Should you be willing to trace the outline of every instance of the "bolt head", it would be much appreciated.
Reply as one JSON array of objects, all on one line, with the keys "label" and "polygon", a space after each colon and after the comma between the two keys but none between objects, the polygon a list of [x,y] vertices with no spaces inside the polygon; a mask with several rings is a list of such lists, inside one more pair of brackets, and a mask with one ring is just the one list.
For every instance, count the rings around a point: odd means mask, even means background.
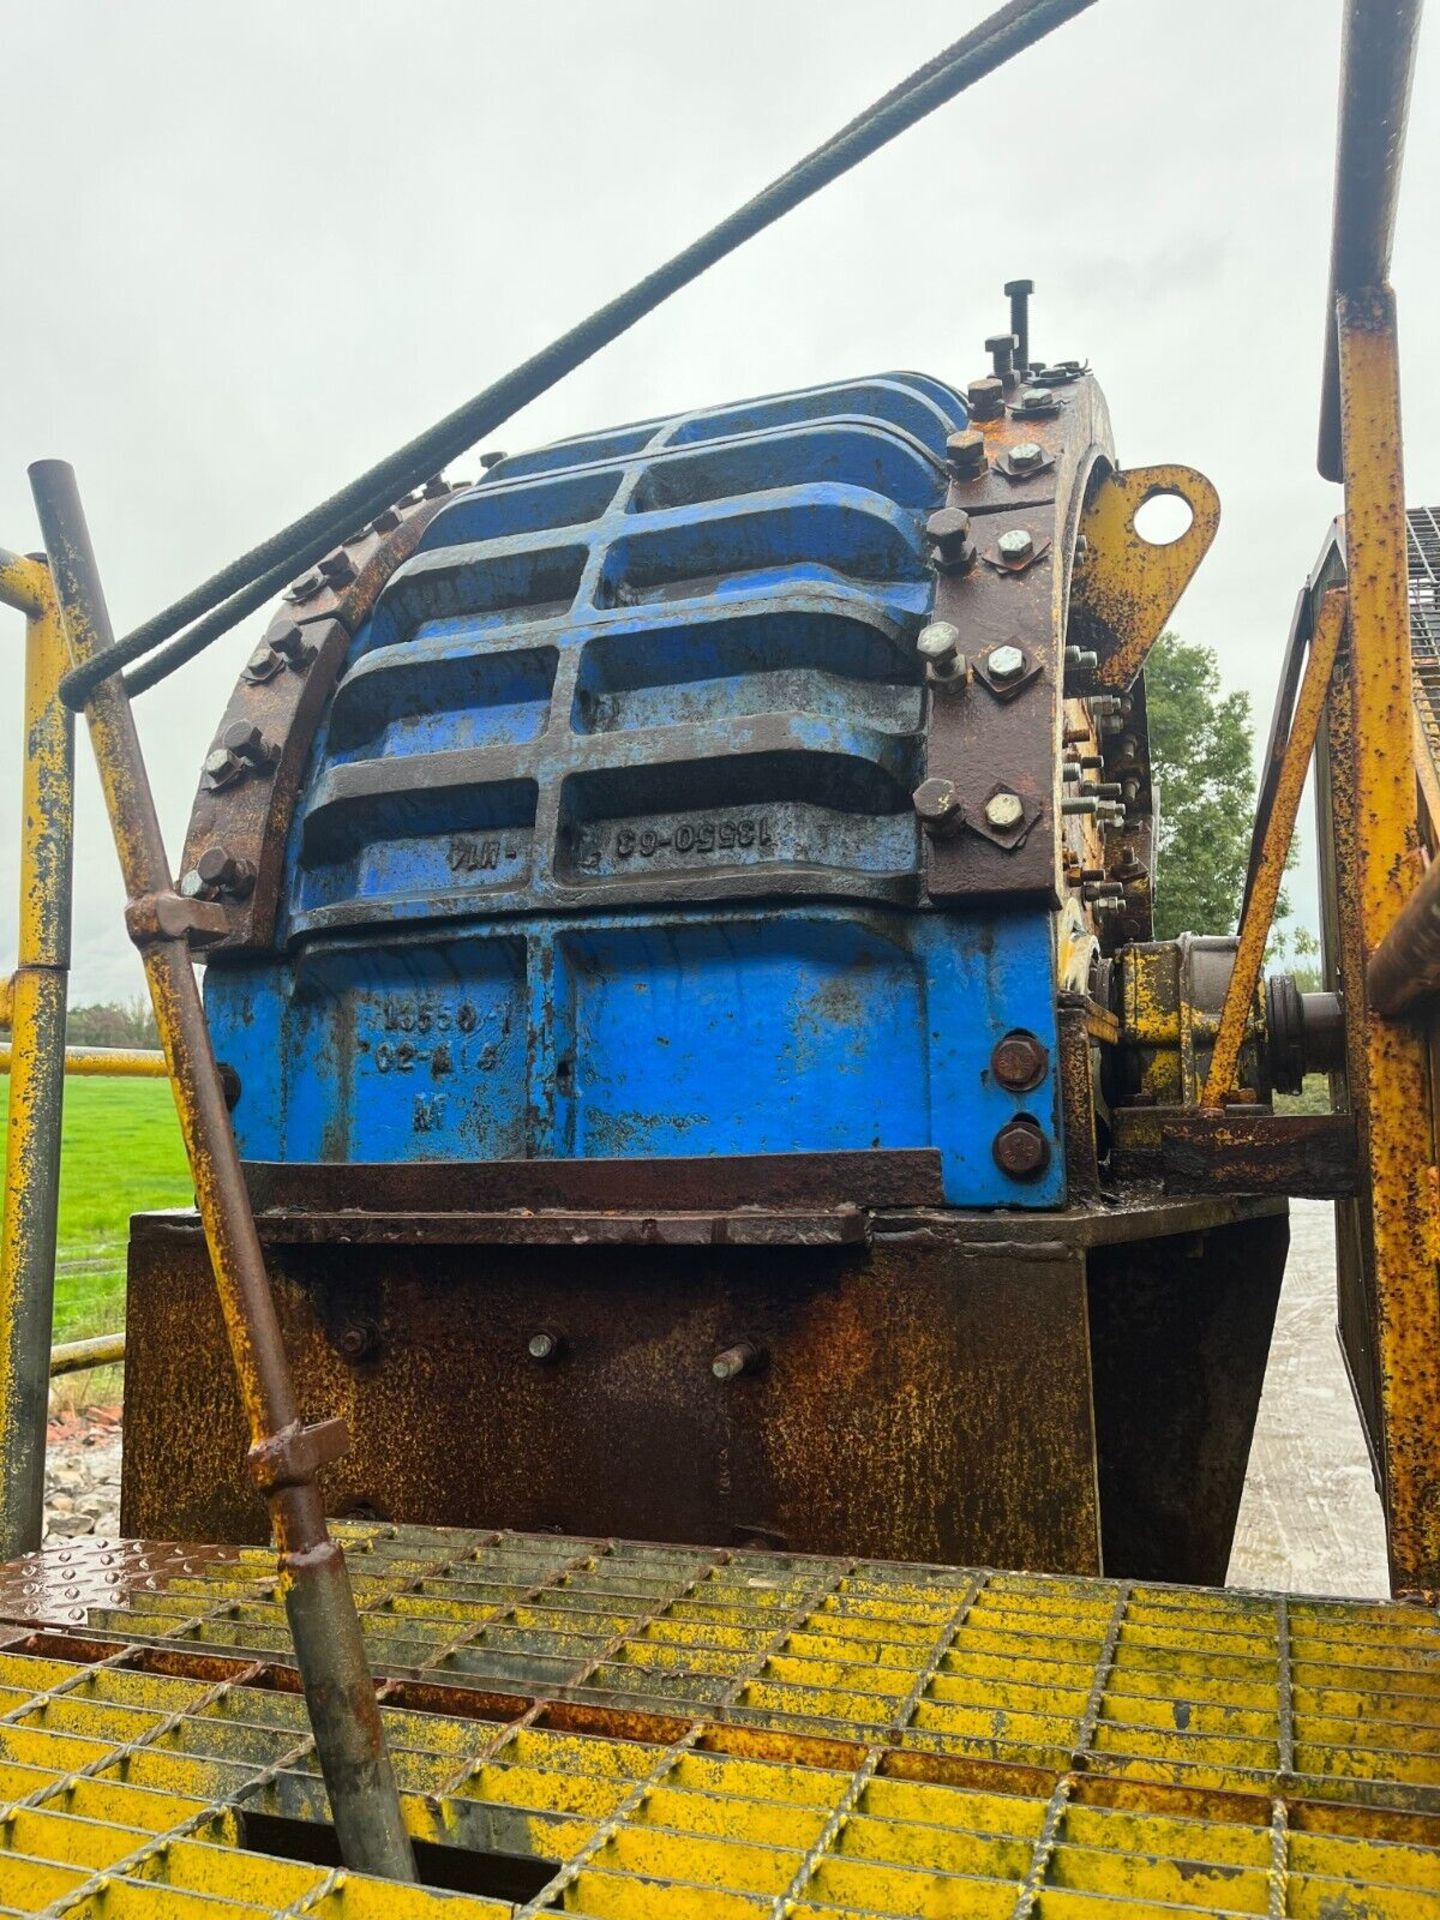
[{"label": "bolt head", "polygon": [[492,450],[481,454],[479,462],[482,471],[488,471],[497,466],[508,457],[504,451]]},{"label": "bolt head", "polygon": [[1040,386],[1034,386],[1027,389],[1022,395],[1019,403],[1022,411],[1038,410],[1050,407],[1054,404],[1054,395],[1051,389]]},{"label": "bolt head", "polygon": [[553,1334],[545,1330],[537,1330],[530,1335],[527,1344],[527,1351],[530,1357],[538,1361],[548,1361],[554,1357],[558,1348],[558,1341]]},{"label": "bolt head", "polygon": [[916,789],[912,798],[915,812],[925,830],[932,835],[944,835],[957,829],[963,823],[963,810],[958,792],[953,782],[945,778],[930,777]]},{"label": "bolt head", "polygon": [[921,630],[916,639],[916,650],[927,662],[936,665],[943,665],[955,659],[959,650],[961,636],[958,628],[952,623],[943,621],[929,623]]},{"label": "bolt head", "polygon": [[1000,378],[990,375],[968,383],[967,397],[971,419],[983,421],[998,418],[1003,406],[1004,387]]},{"label": "bolt head", "polygon": [[1048,1067],[1048,1050],[1035,1034],[1025,1030],[1015,1030],[1002,1037],[993,1050],[991,1058],[991,1070],[997,1082],[1008,1091],[1019,1092],[1031,1090],[1042,1080]]},{"label": "bolt head", "polygon": [[992,679],[1004,682],[1018,677],[1025,670],[1026,658],[1023,648],[1011,643],[1004,643],[991,649],[986,659],[987,668]]},{"label": "bolt head", "polygon": [[993,1157],[1000,1169],[1010,1177],[1018,1180],[1033,1179],[1043,1172],[1049,1160],[1049,1143],[1034,1121],[1018,1119],[1003,1126],[996,1135],[992,1144]]},{"label": "bolt head", "polygon": [[1012,468],[1018,471],[1026,471],[1040,466],[1044,459],[1044,450],[1038,443],[1028,441],[1017,444],[1011,448],[1009,457]]},{"label": "bolt head", "polygon": [[1017,279],[1004,284],[1002,291],[1006,297],[1027,296],[1034,295],[1034,281],[1029,279]]},{"label": "bolt head", "polygon": [[183,897],[189,899],[203,898],[205,891],[205,882],[197,869],[190,869],[181,877],[178,890]]},{"label": "bolt head", "polygon": [[997,831],[1012,831],[1022,823],[1024,816],[1024,806],[1019,796],[1010,791],[1001,791],[991,796],[986,802],[984,811],[987,824]]},{"label": "bolt head", "polygon": [[962,509],[947,507],[931,513],[926,522],[926,533],[931,540],[945,546],[962,543],[970,531],[970,515]]},{"label": "bolt head", "polygon": [[229,784],[243,775],[246,770],[245,763],[235,754],[223,748],[216,748],[208,754],[203,763],[203,771],[212,786],[217,788]]},{"label": "bolt head", "polygon": [[379,535],[387,534],[399,526],[401,515],[393,508],[386,508],[370,524],[370,532]]},{"label": "bolt head", "polygon": [[1030,558],[1034,551],[1033,537],[1027,528],[1008,529],[997,538],[997,548],[1002,560],[1010,564],[1017,564]]},{"label": "bolt head", "polygon": [[946,456],[949,467],[957,478],[968,479],[979,477],[987,469],[984,434],[972,429],[951,434],[946,442]]}]

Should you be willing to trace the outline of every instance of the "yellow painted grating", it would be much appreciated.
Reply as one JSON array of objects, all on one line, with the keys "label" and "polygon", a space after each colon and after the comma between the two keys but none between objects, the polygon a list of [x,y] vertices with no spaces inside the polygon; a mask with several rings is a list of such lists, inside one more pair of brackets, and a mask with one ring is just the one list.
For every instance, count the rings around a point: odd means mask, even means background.
[{"label": "yellow painted grating", "polygon": [[327,1813],[267,1550],[82,1542],[0,1568],[0,1859],[0,1910],[98,1920],[240,1920],[252,1914],[316,1915],[325,1920],[555,1911],[618,1920],[1036,1915],[1048,1920],[1191,1912],[1291,1915],[1321,1920],[1440,1914],[1440,1622],[1435,1609],[629,1543],[362,1525],[343,1529],[409,1825],[436,1877],[484,1891],[400,1890],[293,1853],[295,1835],[327,1838]]}]

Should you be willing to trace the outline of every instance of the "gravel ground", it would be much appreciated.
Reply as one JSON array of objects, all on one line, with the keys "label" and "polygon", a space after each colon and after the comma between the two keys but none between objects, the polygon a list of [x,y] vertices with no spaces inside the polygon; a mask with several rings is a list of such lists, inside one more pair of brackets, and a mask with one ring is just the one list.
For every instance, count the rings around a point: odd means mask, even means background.
[{"label": "gravel ground", "polygon": [[[1388,1589],[1383,1521],[1334,1328],[1332,1209],[1326,1202],[1293,1203],[1291,1250],[1229,1572],[1230,1585],[1324,1594],[1379,1595]],[[66,1414],[51,1424],[47,1469],[46,1544],[89,1532],[113,1538],[119,1531],[120,1409],[113,1406]]]},{"label": "gravel ground", "polygon": [[121,1445],[120,1408],[111,1406],[67,1414],[51,1422],[47,1437],[45,1545],[62,1544],[68,1538],[86,1534],[112,1538],[119,1535]]}]

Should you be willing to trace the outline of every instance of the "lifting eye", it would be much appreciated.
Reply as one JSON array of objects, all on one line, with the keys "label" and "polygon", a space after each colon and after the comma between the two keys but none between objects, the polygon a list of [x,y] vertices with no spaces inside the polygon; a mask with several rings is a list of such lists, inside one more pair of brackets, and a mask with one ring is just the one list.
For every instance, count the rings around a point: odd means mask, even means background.
[{"label": "lifting eye", "polygon": [[1188,532],[1194,520],[1194,512],[1189,500],[1179,493],[1166,491],[1153,493],[1138,506],[1132,522],[1135,531],[1149,546],[1163,547],[1172,545]]}]

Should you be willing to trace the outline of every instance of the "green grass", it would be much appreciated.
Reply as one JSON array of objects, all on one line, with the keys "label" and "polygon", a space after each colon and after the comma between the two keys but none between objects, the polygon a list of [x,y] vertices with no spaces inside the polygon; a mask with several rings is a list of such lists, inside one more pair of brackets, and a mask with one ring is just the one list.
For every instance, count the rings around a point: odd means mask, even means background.
[{"label": "green grass", "polygon": [[[56,1278],[55,1339],[59,1341],[115,1330],[123,1324],[125,1252],[130,1214],[141,1210],[192,1205],[192,1189],[169,1085],[164,1080],[113,1080],[72,1077],[66,1081]],[[8,1109],[9,1077],[0,1076],[0,1125]]]}]

